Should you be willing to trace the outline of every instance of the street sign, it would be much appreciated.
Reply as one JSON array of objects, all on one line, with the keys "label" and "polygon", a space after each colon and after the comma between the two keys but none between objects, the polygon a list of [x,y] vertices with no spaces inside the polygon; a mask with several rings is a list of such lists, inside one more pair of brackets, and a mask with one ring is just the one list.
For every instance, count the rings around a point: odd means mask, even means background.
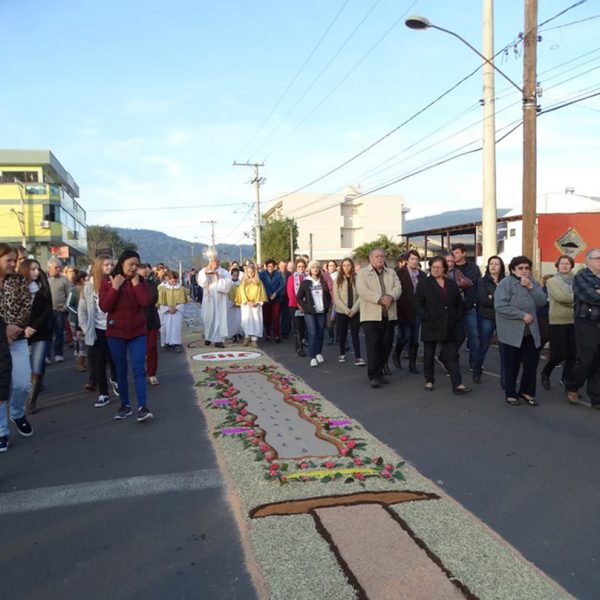
[{"label": "street sign", "polygon": [[560,253],[574,258],[586,249],[587,245],[575,228],[571,227],[561,236],[556,240],[555,245],[559,249]]}]

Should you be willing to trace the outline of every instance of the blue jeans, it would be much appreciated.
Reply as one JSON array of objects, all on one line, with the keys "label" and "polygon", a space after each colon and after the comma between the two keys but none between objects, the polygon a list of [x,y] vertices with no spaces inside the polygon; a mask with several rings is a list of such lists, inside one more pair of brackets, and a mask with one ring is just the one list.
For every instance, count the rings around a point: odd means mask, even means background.
[{"label": "blue jeans", "polygon": [[129,392],[128,387],[128,368],[127,355],[128,351],[131,360],[135,386],[138,409],[146,405],[146,375],[145,368],[146,346],[146,336],[144,335],[129,339],[106,337],[110,351],[115,364],[121,404],[126,406],[130,406]]},{"label": "blue jeans", "polygon": [[326,313],[321,313],[317,314],[305,314],[304,316],[307,332],[309,354],[311,358],[315,358],[317,354],[321,354],[322,352],[324,341],[324,335],[326,323]]},{"label": "blue jeans", "polygon": [[49,343],[47,348],[46,355],[49,359],[51,357],[52,349],[54,350],[54,356],[63,356],[64,335],[65,325],[65,313],[61,310],[52,310],[52,330],[53,344]]},{"label": "blue jeans", "polygon": [[474,368],[475,358],[477,355],[479,347],[479,342],[478,321],[476,308],[474,307],[465,311],[462,320],[466,335],[469,353],[469,365],[472,370]]},{"label": "blue jeans", "polygon": [[31,343],[30,348],[31,369],[33,373],[42,376],[45,372],[45,359],[49,342],[44,340]]},{"label": "blue jeans", "polygon": [[[25,404],[31,388],[31,370],[28,345],[27,340],[24,339],[13,342],[10,346],[12,363],[10,397],[9,405],[11,418],[18,419],[25,415]],[[0,437],[9,436],[7,408],[2,404],[0,404]]]},{"label": "blue jeans", "polygon": [[419,340],[420,322],[418,317],[413,324],[402,324],[398,323],[397,328],[397,338],[396,342],[399,347],[402,348],[408,344],[411,346],[419,346]]}]

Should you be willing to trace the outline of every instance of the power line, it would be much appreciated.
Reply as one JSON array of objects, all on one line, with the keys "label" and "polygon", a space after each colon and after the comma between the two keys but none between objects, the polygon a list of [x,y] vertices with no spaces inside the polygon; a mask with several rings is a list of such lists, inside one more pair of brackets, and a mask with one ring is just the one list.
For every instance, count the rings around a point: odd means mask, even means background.
[{"label": "power line", "polygon": [[211,208],[222,207],[241,206],[247,204],[244,202],[239,202],[235,203],[208,204],[196,205],[174,206],[152,206],[136,208],[114,208],[92,209],[86,210],[87,213],[92,212],[129,212],[143,210],[180,210],[200,208]]},{"label": "power line", "polygon": [[273,114],[296,81],[319,47],[350,1],[351,0],[346,0],[317,42],[309,54],[288,85],[282,93],[260,125],[243,148],[238,152],[238,156],[242,154],[251,144],[263,128]]},{"label": "power line", "polygon": [[258,147],[255,153],[257,153],[272,137],[276,133],[287,118],[306,96],[345,47],[379,4],[381,0],[376,0],[376,1],[367,12],[344,41],[338,48],[332,57],[308,86],[300,97],[288,111],[266,138]]},{"label": "power line", "polygon": [[351,68],[342,78],[308,114],[304,118],[296,127],[293,131],[284,138],[267,156],[268,159],[271,156],[285,144],[311,117],[350,76],[391,32],[402,20],[407,13],[415,6],[419,0],[415,0],[402,14],[380,37],[358,61]]},{"label": "power line", "polygon": [[595,15],[575,21],[567,23],[562,25],[558,25],[547,29],[541,30],[540,33],[544,33],[545,32],[563,28],[582,23],[596,19],[600,18],[600,14]]}]

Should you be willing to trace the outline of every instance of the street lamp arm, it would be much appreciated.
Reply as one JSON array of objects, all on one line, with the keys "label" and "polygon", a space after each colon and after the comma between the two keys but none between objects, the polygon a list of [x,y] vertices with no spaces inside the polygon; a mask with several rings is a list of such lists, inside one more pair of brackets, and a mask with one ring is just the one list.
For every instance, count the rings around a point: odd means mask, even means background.
[{"label": "street lamp arm", "polygon": [[405,23],[408,28],[419,30],[433,28],[451,35],[459,40],[480,57],[484,62],[488,64],[496,71],[523,95],[524,95],[523,89],[494,64],[494,62],[486,57],[465,39],[455,32],[436,25],[432,23],[424,17],[413,16],[406,19]]}]

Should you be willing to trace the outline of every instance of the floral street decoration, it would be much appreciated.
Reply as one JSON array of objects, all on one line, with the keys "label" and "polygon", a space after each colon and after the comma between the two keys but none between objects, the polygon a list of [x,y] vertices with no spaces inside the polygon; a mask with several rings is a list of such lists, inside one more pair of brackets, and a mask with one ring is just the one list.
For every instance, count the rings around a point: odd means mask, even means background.
[{"label": "floral street decoration", "polygon": [[[405,480],[401,470],[404,463],[391,464],[386,462],[382,456],[372,456],[369,452],[365,440],[356,435],[357,428],[349,419],[322,415],[323,408],[317,394],[299,392],[296,386],[296,377],[279,371],[276,367],[262,364],[256,367],[241,367],[235,363],[225,368],[210,365],[204,369],[207,377],[197,384],[213,391],[214,396],[206,400],[208,408],[225,412],[223,420],[214,433],[214,437],[225,436],[239,439],[247,450],[254,453],[255,460],[264,463],[264,478],[282,483],[316,481],[326,483],[335,480],[342,480],[349,483],[355,481],[362,483],[366,478],[377,477],[393,482]],[[297,409],[300,416],[315,425],[317,436],[334,444],[339,452],[325,460],[305,458],[280,463],[276,450],[265,441],[266,432],[256,423],[257,417],[247,409],[247,403],[240,397],[240,393],[228,379],[228,374],[258,373],[262,374],[283,395],[283,400]]]}]

